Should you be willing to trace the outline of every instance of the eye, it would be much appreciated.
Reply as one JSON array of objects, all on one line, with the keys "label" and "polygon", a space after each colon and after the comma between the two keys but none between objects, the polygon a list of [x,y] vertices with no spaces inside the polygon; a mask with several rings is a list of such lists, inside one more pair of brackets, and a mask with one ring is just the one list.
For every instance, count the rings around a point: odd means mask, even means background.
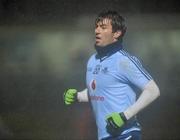
[{"label": "eye", "polygon": [[96,30],[99,26],[100,28],[100,26],[96,24],[95,27]]},{"label": "eye", "polygon": [[104,26],[101,26],[102,29],[106,29],[106,26],[102,25]]}]

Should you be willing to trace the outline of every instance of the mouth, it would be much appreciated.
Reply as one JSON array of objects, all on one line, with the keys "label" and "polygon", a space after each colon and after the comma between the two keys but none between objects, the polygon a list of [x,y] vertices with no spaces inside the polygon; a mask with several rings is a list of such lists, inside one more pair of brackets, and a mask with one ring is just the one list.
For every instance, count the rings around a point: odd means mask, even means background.
[{"label": "mouth", "polygon": [[98,36],[95,37],[96,42],[101,40],[102,39]]}]

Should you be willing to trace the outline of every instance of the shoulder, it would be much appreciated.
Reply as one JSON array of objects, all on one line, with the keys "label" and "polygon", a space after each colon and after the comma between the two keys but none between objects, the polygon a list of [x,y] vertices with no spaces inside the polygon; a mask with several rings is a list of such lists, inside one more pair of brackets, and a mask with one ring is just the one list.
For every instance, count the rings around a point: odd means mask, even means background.
[{"label": "shoulder", "polygon": [[116,59],[118,63],[125,63],[130,62],[130,59],[129,59],[131,56],[129,53],[123,50],[122,50],[118,51],[118,53],[116,55]]},{"label": "shoulder", "polygon": [[141,64],[141,60],[140,62],[139,58],[135,57],[137,56],[132,55],[126,51],[124,50],[120,50],[119,53],[120,57],[121,56],[119,60],[122,61],[127,61],[125,62],[129,61],[131,63],[136,63]]},{"label": "shoulder", "polygon": [[87,65],[89,65],[89,64],[94,62],[96,58],[96,53],[93,54],[93,56],[92,54],[88,60]]},{"label": "shoulder", "polygon": [[139,59],[135,56],[131,55],[131,54],[124,50],[120,50],[118,53],[118,56],[119,54],[117,61],[118,59],[118,64],[120,68],[121,69],[127,72],[127,71],[131,71],[135,68],[133,67],[141,67],[142,65]]},{"label": "shoulder", "polygon": [[95,53],[90,56],[88,61],[92,61],[92,60],[96,59],[96,54],[98,53]]}]

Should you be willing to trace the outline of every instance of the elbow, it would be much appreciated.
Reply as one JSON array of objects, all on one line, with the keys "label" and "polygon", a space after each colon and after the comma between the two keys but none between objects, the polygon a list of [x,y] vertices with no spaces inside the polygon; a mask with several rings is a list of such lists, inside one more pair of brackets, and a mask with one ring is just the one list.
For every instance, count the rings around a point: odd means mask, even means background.
[{"label": "elbow", "polygon": [[160,95],[160,90],[158,86],[157,88],[157,97],[161,96]]},{"label": "elbow", "polygon": [[160,90],[156,83],[152,80],[153,81],[150,81],[146,88],[149,89],[149,90],[155,100],[157,98],[160,96]]},{"label": "elbow", "polygon": [[155,84],[154,85],[153,91],[155,98],[158,98],[160,95],[160,91],[159,87]]}]

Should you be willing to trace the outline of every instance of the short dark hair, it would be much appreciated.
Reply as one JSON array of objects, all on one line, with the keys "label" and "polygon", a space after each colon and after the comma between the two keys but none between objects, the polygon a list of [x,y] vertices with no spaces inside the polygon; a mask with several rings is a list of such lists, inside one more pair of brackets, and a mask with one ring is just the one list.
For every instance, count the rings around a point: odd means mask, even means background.
[{"label": "short dark hair", "polygon": [[103,11],[99,13],[95,21],[95,24],[97,24],[97,23],[102,21],[106,18],[111,20],[112,30],[114,32],[118,31],[119,29],[122,33],[122,36],[121,34],[120,38],[124,36],[125,33],[127,28],[125,24],[125,19],[120,15],[119,14],[117,11],[109,10],[105,10],[107,11]]}]

